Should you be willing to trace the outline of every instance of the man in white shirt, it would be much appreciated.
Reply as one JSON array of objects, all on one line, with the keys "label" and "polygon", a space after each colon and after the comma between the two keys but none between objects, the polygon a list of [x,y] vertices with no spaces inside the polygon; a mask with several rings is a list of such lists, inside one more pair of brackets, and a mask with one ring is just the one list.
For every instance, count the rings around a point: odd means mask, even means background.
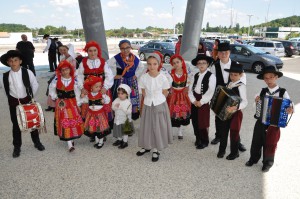
[{"label": "man in white shirt", "polygon": [[43,51],[43,53],[47,52],[48,50],[48,54],[49,68],[50,68],[49,72],[54,72],[57,67],[56,57],[57,47],[55,41],[52,39],[51,39],[49,34],[45,34],[43,37],[44,40],[47,40],[47,45]]},{"label": "man in white shirt", "polygon": [[[219,60],[218,60],[212,65],[211,70],[212,73],[215,74],[217,80],[216,87],[220,85],[221,86],[226,86],[226,84],[230,81],[229,76],[229,72],[227,72],[223,69],[230,69],[231,65],[234,61],[230,59],[230,44],[225,42],[226,43],[220,43],[218,46],[218,56]],[[216,115],[215,120],[215,126],[216,130],[215,137],[216,138],[211,141],[211,144],[216,144],[220,142],[220,128],[222,128],[220,122],[221,121]],[[240,81],[246,85],[246,75],[244,72],[243,75],[240,80]],[[239,150],[243,152],[244,151],[246,151],[246,149],[242,143],[240,142],[239,146]]]}]

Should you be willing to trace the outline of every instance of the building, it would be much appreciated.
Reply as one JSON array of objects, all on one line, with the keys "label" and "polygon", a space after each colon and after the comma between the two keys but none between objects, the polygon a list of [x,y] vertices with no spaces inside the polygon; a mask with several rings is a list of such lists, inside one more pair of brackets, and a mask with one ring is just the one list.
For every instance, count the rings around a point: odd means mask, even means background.
[{"label": "building", "polygon": [[293,32],[296,33],[300,33],[300,27],[260,27],[254,28],[254,30],[255,33],[260,35],[265,38],[274,38],[285,39],[287,35],[288,35]]}]

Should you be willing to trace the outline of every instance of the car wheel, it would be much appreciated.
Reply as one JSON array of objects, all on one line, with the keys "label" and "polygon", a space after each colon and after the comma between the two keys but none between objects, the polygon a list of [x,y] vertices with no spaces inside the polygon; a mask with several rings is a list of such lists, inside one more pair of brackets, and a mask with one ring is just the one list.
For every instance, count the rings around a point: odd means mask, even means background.
[{"label": "car wheel", "polygon": [[145,57],[146,58],[144,53],[140,53],[140,55],[139,56],[141,61],[145,61]]},{"label": "car wheel", "polygon": [[171,59],[170,55],[165,55],[164,58],[164,63],[169,64],[170,62],[170,57]]},{"label": "car wheel", "polygon": [[253,72],[257,73],[257,74],[261,72],[264,67],[265,67],[263,63],[259,62],[255,62],[252,66],[252,68]]}]

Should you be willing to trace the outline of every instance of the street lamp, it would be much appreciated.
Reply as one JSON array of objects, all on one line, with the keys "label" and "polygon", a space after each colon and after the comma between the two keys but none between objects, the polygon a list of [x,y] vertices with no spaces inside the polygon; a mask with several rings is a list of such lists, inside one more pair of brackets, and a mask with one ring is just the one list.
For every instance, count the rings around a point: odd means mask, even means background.
[{"label": "street lamp", "polygon": [[248,34],[248,39],[250,35],[250,23],[251,17],[254,15],[251,14],[246,15],[249,17],[249,21]]},{"label": "street lamp", "polygon": [[175,20],[174,19],[173,11],[174,9],[173,2],[171,1],[170,0],[172,12],[172,26],[174,26],[173,29],[173,33],[175,36],[175,24],[173,24]]}]

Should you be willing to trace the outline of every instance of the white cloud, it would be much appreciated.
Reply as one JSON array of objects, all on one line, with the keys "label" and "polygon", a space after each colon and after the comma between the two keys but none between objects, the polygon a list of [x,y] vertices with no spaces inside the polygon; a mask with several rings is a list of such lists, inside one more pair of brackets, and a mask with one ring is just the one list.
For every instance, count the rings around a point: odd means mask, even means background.
[{"label": "white cloud", "polygon": [[222,9],[226,8],[226,5],[222,2],[218,0],[212,0],[212,1],[208,3],[208,7],[212,9]]},{"label": "white cloud", "polygon": [[126,17],[130,18],[134,18],[134,15],[127,14]]},{"label": "white cloud", "polygon": [[118,0],[112,0],[107,2],[107,6],[111,8],[120,7],[121,7],[121,2]]},{"label": "white cloud", "polygon": [[25,5],[21,5],[18,9],[14,10],[14,13],[28,14],[33,12],[28,8],[29,7]]},{"label": "white cloud", "polygon": [[51,5],[56,6],[74,6],[79,3],[78,2],[77,0],[76,0],[51,0],[49,1]]},{"label": "white cloud", "polygon": [[59,12],[63,12],[65,10],[61,7],[57,7],[56,10]]},{"label": "white cloud", "polygon": [[154,9],[151,7],[148,7],[144,8],[144,10],[143,15],[146,16],[154,16]]},{"label": "white cloud", "polygon": [[161,14],[157,14],[158,18],[164,19],[168,19],[172,18],[172,15],[169,13],[159,13]]}]

